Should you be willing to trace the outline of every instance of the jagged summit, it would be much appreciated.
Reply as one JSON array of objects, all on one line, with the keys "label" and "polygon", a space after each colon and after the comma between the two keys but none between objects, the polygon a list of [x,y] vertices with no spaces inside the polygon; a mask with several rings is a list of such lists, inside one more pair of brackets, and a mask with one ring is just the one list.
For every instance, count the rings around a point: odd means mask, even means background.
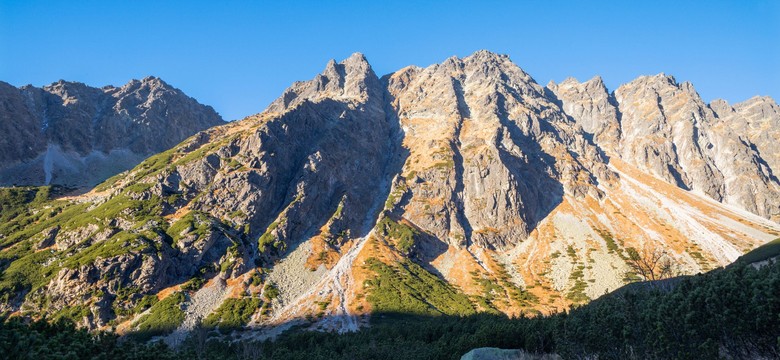
[{"label": "jagged summit", "polygon": [[132,80],[120,87],[109,86],[94,88],[83,83],[61,80],[40,88],[28,85],[18,89],[7,84],[0,89],[0,103],[8,104],[0,114],[0,128],[7,129],[11,135],[0,142],[0,184],[39,185],[50,183],[75,187],[92,186],[110,176],[133,167],[147,156],[170,148],[198,131],[222,123],[222,119],[211,107],[203,105],[156,77],[147,77],[141,80]]},{"label": "jagged summit", "polygon": [[586,84],[591,84],[598,87],[603,88],[604,91],[609,92],[605,85],[603,79],[600,75],[596,75],[588,80],[581,82],[577,79],[573,77],[568,77],[561,82],[562,83],[557,83],[552,80],[548,83],[547,87],[552,89],[552,88],[560,86],[567,86],[571,87],[581,85],[589,86]]},{"label": "jagged summit", "polygon": [[756,95],[744,101],[736,103],[732,105],[725,99],[716,99],[711,102],[711,105],[720,109],[735,108],[745,109],[753,107],[757,107],[758,115],[763,118],[774,118],[776,113],[780,112],[780,107],[772,97],[768,96],[762,96]]},{"label": "jagged summit", "polygon": [[462,59],[465,60],[471,60],[489,62],[498,62],[511,61],[508,55],[496,53],[485,49],[477,51],[470,55]]},{"label": "jagged summit", "polygon": [[131,80],[119,88],[125,91],[131,91],[137,89],[144,88],[152,90],[163,90],[176,91],[176,89],[170,85],[160,78],[152,76],[148,76],[139,80],[135,79]]},{"label": "jagged summit", "polygon": [[349,57],[342,61],[342,63],[346,65],[350,64],[354,66],[356,64],[361,64],[361,66],[370,66],[367,59],[362,52],[356,52],[352,54]]},{"label": "jagged summit", "polygon": [[370,98],[382,99],[382,91],[379,79],[362,53],[355,53],[346,59],[338,63],[334,60],[330,60],[323,71],[312,80],[296,82],[283,93],[281,97],[270,104],[266,111],[281,113],[297,106],[306,101],[315,102],[325,99],[351,99],[358,101]]}]

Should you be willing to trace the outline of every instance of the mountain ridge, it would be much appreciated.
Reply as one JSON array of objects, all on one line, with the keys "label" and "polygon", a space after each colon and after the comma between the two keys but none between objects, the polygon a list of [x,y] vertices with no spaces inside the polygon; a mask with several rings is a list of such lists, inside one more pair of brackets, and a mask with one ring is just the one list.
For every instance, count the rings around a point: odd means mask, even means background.
[{"label": "mountain ridge", "polygon": [[[433,314],[495,312],[516,315],[550,314],[589,301],[638,277],[628,265],[631,253],[661,248],[680,273],[696,273],[731,263],[740,255],[778,236],[778,187],[772,176],[771,144],[757,131],[753,140],[734,136],[692,89],[665,76],[648,77],[609,93],[599,78],[583,83],[568,81],[543,87],[507,57],[483,51],[462,59],[452,58],[426,68],[408,67],[379,78],[361,53],[340,62],[331,61],[313,80],[294,83],[262,113],[201,132],[83,195],[33,205],[29,212],[5,222],[0,229],[2,310],[75,317],[80,326],[133,332],[148,328],[174,346],[201,320],[210,315],[218,327],[237,306],[250,312],[241,323],[258,332],[246,336],[273,336],[279,325],[345,331],[366,323],[366,316],[390,306]],[[775,120],[762,117],[777,106],[739,106],[734,119],[748,118],[762,126]],[[169,324],[155,323],[154,318],[180,319]]]},{"label": "mountain ridge", "polygon": [[168,149],[196,132],[224,122],[211,107],[202,105],[159,78],[149,76],[139,80],[132,80],[120,87],[108,86],[97,88],[81,83],[61,80],[40,88],[28,85],[17,88],[5,83],[0,83],[0,101],[3,105],[0,125],[9,135],[0,144],[0,185],[35,185],[54,184],[75,187],[93,186],[111,176],[131,168],[148,156]]}]

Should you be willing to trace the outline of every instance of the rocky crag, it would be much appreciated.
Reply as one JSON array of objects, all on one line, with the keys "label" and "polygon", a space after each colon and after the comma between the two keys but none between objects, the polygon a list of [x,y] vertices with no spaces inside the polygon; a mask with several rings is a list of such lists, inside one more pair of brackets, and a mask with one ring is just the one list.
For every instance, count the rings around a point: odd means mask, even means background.
[{"label": "rocky crag", "polygon": [[542,87],[506,56],[481,51],[462,59],[454,57],[426,68],[408,67],[379,78],[360,53],[328,66],[311,81],[295,83],[262,113],[202,132],[80,196],[47,200],[46,189],[26,189],[18,215],[5,219],[0,230],[0,308],[14,313],[72,318],[85,327],[161,336],[174,345],[200,324],[227,332],[250,327],[240,336],[265,338],[293,325],[342,331],[356,329],[373,312],[406,312],[418,314],[468,314],[481,311],[531,315],[558,311],[591,300],[638,277],[627,264],[632,253],[661,249],[678,273],[695,273],[732,262],[741,254],[780,235],[780,186],[773,170],[778,161],[771,132],[778,128],[778,106],[770,99],[760,97],[732,107],[724,102],[704,103],[690,84],[680,84],[666,75],[642,77],[610,93],[598,77],[582,84],[572,79]]},{"label": "rocky crag", "polygon": [[94,88],[81,83],[61,81],[39,88],[30,85],[19,88],[0,82],[0,130],[4,135],[0,141],[0,185],[44,185],[53,184],[75,187],[93,186],[111,176],[133,167],[149,156],[168,149],[201,130],[224,123],[222,119],[211,107],[202,105],[158,78],[148,77],[140,81],[134,80],[121,87]]}]

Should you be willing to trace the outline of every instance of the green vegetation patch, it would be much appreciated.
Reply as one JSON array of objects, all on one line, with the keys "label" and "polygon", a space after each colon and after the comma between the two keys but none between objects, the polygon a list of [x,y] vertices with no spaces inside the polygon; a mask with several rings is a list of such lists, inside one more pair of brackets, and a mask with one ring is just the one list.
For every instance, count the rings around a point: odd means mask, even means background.
[{"label": "green vegetation patch", "polygon": [[467,296],[415,263],[409,260],[405,260],[394,266],[388,265],[375,258],[369,258],[366,262],[367,268],[377,274],[375,278],[366,281],[368,292],[367,299],[371,304],[375,312],[399,313],[423,315],[456,315],[463,316],[476,313]]},{"label": "green vegetation patch", "polygon": [[516,302],[516,304],[522,307],[529,307],[539,303],[538,297],[531,293],[523,289],[522,289],[513,282],[510,275],[503,264],[497,261],[499,268],[497,273],[499,282],[501,283],[504,289],[512,300]]},{"label": "green vegetation patch", "polygon": [[183,322],[185,314],[180,305],[186,300],[185,294],[177,292],[151,306],[150,312],[136,321],[133,326],[137,328],[136,337],[140,339],[148,339],[152,337],[166,334],[176,329]]},{"label": "green vegetation patch", "polygon": [[47,251],[31,253],[12,262],[0,275],[0,301],[7,302],[17,294],[26,291],[33,291],[47,284],[56,273],[58,268],[51,266],[46,266],[54,255]]},{"label": "green vegetation patch", "polygon": [[148,220],[161,217],[162,213],[162,199],[154,195],[150,199],[142,200],[135,200],[130,198],[125,195],[119,195],[112,198],[105,203],[90,211],[85,218],[80,218],[76,220],[85,220],[91,217],[95,219],[104,220],[108,220],[122,216],[128,217],[138,222],[145,222]]},{"label": "green vegetation patch", "polygon": [[778,337],[780,333],[780,262],[756,269],[741,262],[701,275],[681,278],[659,290],[649,284],[614,293],[567,312],[549,316],[511,318],[501,315],[478,314],[467,316],[372,316],[370,325],[354,332],[287,331],[273,340],[248,342],[230,339],[203,341],[194,336],[175,350],[160,344],[140,344],[129,339],[120,342],[117,336],[74,329],[73,325],[26,320],[20,317],[0,320],[0,353],[16,358],[35,359],[236,359],[237,355],[250,353],[252,358],[275,359],[418,359],[435,360],[458,359],[471,349],[485,347],[521,349],[533,354],[556,354],[565,359],[658,359],[777,358],[780,348]]},{"label": "green vegetation patch", "polygon": [[280,292],[275,284],[271,283],[266,283],[265,288],[264,286],[263,294],[267,301],[271,301],[278,297],[280,294]]},{"label": "green vegetation patch", "polygon": [[129,253],[139,253],[150,247],[151,240],[141,234],[127,231],[121,231],[105,241],[96,243],[78,252],[64,261],[62,266],[70,268],[78,268],[82,266],[94,263],[96,259],[107,259]]},{"label": "green vegetation patch", "polygon": [[396,222],[386,216],[376,225],[381,235],[388,237],[394,240],[394,244],[395,248],[404,254],[410,253],[415,244],[415,237],[420,235],[419,231],[405,224]]},{"label": "green vegetation patch", "polygon": [[618,245],[613,236],[609,231],[596,229],[596,231],[605,242],[607,246],[608,253],[613,253],[623,256]]},{"label": "green vegetation patch", "polygon": [[135,306],[133,309],[133,313],[140,313],[150,308],[159,302],[158,296],[154,295],[144,295],[141,299]]},{"label": "green vegetation patch", "polygon": [[203,286],[206,282],[206,280],[199,276],[196,276],[187,281],[186,283],[181,286],[181,289],[187,291],[193,292],[198,290],[203,287]]},{"label": "green vegetation patch", "polygon": [[66,307],[59,311],[53,314],[50,318],[52,321],[56,321],[67,320],[77,323],[82,321],[84,317],[89,316],[91,312],[88,306],[84,305],[74,305],[76,306]]},{"label": "green vegetation patch", "polygon": [[763,245],[747,253],[739,258],[738,261],[745,263],[751,263],[763,261],[780,255],[780,237]]},{"label": "green vegetation patch", "polygon": [[262,253],[269,249],[269,245],[274,248],[278,248],[281,246],[277,238],[273,233],[273,232],[280,224],[284,219],[272,222],[268,227],[265,232],[258,240],[258,251]]},{"label": "green vegetation patch", "polygon": [[566,294],[566,298],[576,304],[579,303],[585,303],[591,300],[585,293],[586,288],[588,287],[588,283],[584,279],[584,273],[585,265],[582,265],[576,251],[573,246],[569,245],[567,248],[567,253],[572,265],[575,267],[568,279],[574,282],[572,286]]},{"label": "green vegetation patch", "polygon": [[226,145],[235,139],[240,135],[236,134],[225,138],[221,140],[207,143],[195,150],[185,154],[180,158],[175,161],[170,167],[174,167],[186,164],[191,162],[194,160],[204,158],[209,154],[217,150],[218,148]]},{"label": "green vegetation patch", "polygon": [[588,285],[584,280],[584,265],[578,265],[575,269],[570,275],[569,279],[574,281],[573,285],[566,294],[566,298],[575,303],[585,303],[591,300],[585,293]]},{"label": "green vegetation patch", "polygon": [[480,306],[480,310],[492,314],[500,314],[500,311],[496,307],[495,302],[497,299],[497,295],[504,296],[505,294],[502,287],[498,283],[493,281],[493,280],[481,277],[477,271],[471,272],[473,282],[482,288],[482,296],[478,295],[474,297],[475,302]]},{"label": "green vegetation patch", "polygon": [[386,200],[385,205],[385,210],[392,210],[392,208],[397,199],[405,194],[408,189],[408,187],[405,182],[401,182],[395,187]]},{"label": "green vegetation patch", "polygon": [[72,204],[56,201],[58,202],[50,202],[51,207],[39,210],[37,213],[28,213],[20,215],[8,222],[0,223],[0,232],[4,237],[0,236],[0,248],[5,248],[31,238],[49,228],[56,226],[60,226],[65,229],[65,224],[69,222],[73,219],[84,215],[90,204]]},{"label": "green vegetation patch", "polygon": [[141,194],[149,190],[153,185],[154,184],[148,183],[134,183],[134,184],[127,186],[124,190],[125,193],[140,194]]},{"label": "green vegetation patch", "polygon": [[172,238],[174,243],[176,243],[188,235],[194,235],[199,239],[209,234],[212,228],[212,224],[207,214],[199,211],[191,211],[172,223],[166,231],[168,235]]},{"label": "green vegetation patch", "polygon": [[239,329],[246,325],[252,316],[262,304],[261,300],[257,298],[247,298],[233,299],[231,298],[224,301],[219,308],[205,318],[203,322],[204,326],[212,328],[218,328],[222,330],[230,330]]},{"label": "green vegetation patch", "polygon": [[41,187],[20,187],[0,188],[0,223],[5,223],[21,215],[25,215],[32,209],[44,203],[49,200],[50,195],[52,188],[51,186],[43,186]]},{"label": "green vegetation patch", "polygon": [[[150,157],[145,160],[131,171],[135,179],[141,179],[147,176],[161,171],[171,164],[173,157],[177,150],[174,148]],[[111,178],[95,188],[100,190],[106,189],[113,185],[118,179]]]}]

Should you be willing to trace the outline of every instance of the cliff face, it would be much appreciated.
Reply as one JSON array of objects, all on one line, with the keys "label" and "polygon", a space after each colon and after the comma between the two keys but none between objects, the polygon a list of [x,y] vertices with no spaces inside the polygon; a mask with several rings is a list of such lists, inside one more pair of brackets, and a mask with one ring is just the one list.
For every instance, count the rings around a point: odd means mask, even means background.
[{"label": "cliff face", "polygon": [[673,77],[662,75],[644,76],[620,87],[611,95],[604,86],[597,86],[598,78],[581,84],[573,80],[549,87],[562,101],[564,109],[588,132],[594,134],[596,143],[609,154],[682,188],[703,193],[715,200],[736,206],[775,221],[780,220],[780,183],[772,171],[777,165],[777,150],[772,140],[778,135],[778,106],[769,98],[756,97],[733,107],[721,100],[709,105],[705,104],[690,83],[678,84]]},{"label": "cliff face", "polygon": [[[161,306],[146,310],[150,297],[165,299],[175,324],[158,329],[174,345],[201,320],[213,325],[240,308],[242,324],[262,332],[296,324],[341,331],[356,329],[372,311],[409,311],[433,314],[463,314],[480,311],[497,311],[515,315],[549,313],[591,300],[637,276],[627,264],[631,252],[661,250],[678,273],[693,273],[729,263],[744,252],[780,235],[777,219],[778,189],[772,170],[774,144],[759,130],[738,135],[734,129],[773,129],[777,112],[774,103],[717,107],[704,104],[689,84],[679,84],[667,76],[642,77],[610,94],[599,77],[581,84],[572,79],[542,87],[504,55],[481,51],[462,59],[453,58],[426,68],[408,67],[379,78],[360,53],[338,63],[333,61],[313,80],[295,83],[263,112],[238,122],[208,129],[81,196],[28,203],[29,209],[3,223],[0,233],[2,310],[69,316],[88,328],[117,327],[118,331],[148,331]],[[20,102],[6,101],[6,108],[24,108]],[[79,142],[67,148],[79,151]]]},{"label": "cliff face", "polygon": [[222,123],[222,119],[212,108],[201,104],[157,78],[149,77],[140,81],[134,80],[119,88],[115,87],[93,88],[80,83],[62,81],[40,88],[29,86],[17,88],[5,83],[0,84],[0,130],[9,135],[0,140],[0,185],[31,185],[54,184],[77,187],[94,185],[112,175],[131,168],[150,155],[166,150],[199,131]]},{"label": "cliff face", "polygon": [[597,149],[545,93],[544,89],[506,57],[486,52],[479,52],[463,59],[451,58],[442,64],[423,69],[408,68],[386,77],[392,107],[404,131],[404,148],[410,150],[402,173],[395,187],[400,192],[395,195],[398,213],[435,236],[457,246],[467,246],[473,242],[487,248],[506,248],[527,237],[536,224],[561,202],[564,195],[599,197],[598,181],[611,179],[611,175]]}]

